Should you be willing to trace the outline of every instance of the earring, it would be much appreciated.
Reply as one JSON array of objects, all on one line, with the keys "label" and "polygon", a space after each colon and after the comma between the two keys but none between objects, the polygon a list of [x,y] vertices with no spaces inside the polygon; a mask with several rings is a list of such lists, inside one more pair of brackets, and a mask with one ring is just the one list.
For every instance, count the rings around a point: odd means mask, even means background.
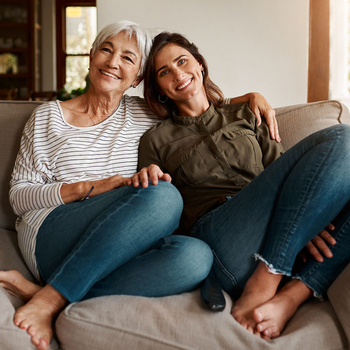
[{"label": "earring", "polygon": [[[164,95],[159,95],[158,98],[159,102],[163,104],[167,102],[168,98],[168,96]],[[165,99],[162,99],[162,96],[165,96]]]}]

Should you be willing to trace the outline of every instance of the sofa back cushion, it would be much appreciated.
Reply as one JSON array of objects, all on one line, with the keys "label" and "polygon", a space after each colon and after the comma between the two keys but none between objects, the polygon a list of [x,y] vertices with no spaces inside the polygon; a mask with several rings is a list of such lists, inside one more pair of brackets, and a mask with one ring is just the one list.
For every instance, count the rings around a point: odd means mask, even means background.
[{"label": "sofa back cushion", "polygon": [[[1,159],[0,176],[0,228],[15,230],[15,216],[10,205],[8,196],[9,188],[9,184],[23,129],[26,122],[36,107],[43,102],[25,101],[0,101],[0,155]],[[312,133],[323,128],[340,123],[350,124],[350,116],[349,111],[346,106],[336,101],[324,101],[320,102],[276,108],[276,115],[278,122],[283,145],[286,150],[302,139]]]},{"label": "sofa back cushion", "polygon": [[15,231],[15,223],[16,217],[12,210],[9,201],[9,184],[13,168],[18,151],[21,137],[24,126],[33,111],[42,102],[28,101],[0,101],[0,157],[1,161],[0,174],[0,227],[9,230]]},{"label": "sofa back cushion", "polygon": [[287,150],[306,137],[311,134],[322,129],[338,124],[350,124],[350,114],[348,108],[343,104],[334,100],[327,100],[318,102],[282,107],[275,109],[277,119],[283,147]]}]

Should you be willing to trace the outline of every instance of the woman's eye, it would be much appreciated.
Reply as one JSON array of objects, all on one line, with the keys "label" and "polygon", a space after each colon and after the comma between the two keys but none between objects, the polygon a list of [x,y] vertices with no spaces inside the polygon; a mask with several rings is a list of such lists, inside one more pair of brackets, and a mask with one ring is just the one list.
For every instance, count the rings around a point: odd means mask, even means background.
[{"label": "woman's eye", "polygon": [[109,53],[112,51],[108,48],[102,48],[101,51],[104,51]]},{"label": "woman's eye", "polygon": [[178,62],[179,65],[183,65],[181,64],[185,63],[185,59],[180,59]]},{"label": "woman's eye", "polygon": [[167,75],[169,71],[168,70],[164,70],[160,72],[160,75],[161,77],[166,75],[166,73]]},{"label": "woman's eye", "polygon": [[134,63],[132,59],[130,57],[126,56],[125,55],[124,59],[131,62],[132,63]]}]

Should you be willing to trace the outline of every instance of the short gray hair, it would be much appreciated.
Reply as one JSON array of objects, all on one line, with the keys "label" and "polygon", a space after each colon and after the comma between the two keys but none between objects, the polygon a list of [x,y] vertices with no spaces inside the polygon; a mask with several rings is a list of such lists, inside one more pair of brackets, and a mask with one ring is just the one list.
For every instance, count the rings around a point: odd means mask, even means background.
[{"label": "short gray hair", "polygon": [[125,32],[129,37],[134,36],[137,42],[138,47],[141,54],[141,65],[139,70],[138,75],[142,76],[146,60],[150,51],[152,43],[152,39],[151,35],[148,30],[133,22],[125,20],[117,22],[108,25],[101,30],[98,34],[92,45],[92,55],[94,55],[99,46],[104,42],[107,38],[115,36],[121,32]]}]

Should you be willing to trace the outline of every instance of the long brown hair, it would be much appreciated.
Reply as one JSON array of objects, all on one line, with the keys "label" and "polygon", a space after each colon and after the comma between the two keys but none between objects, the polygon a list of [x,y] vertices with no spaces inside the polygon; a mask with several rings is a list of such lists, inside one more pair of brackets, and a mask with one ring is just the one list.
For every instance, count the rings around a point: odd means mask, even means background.
[{"label": "long brown hair", "polygon": [[158,53],[168,44],[175,44],[185,49],[191,53],[197,61],[201,63],[203,67],[203,84],[208,100],[217,107],[221,107],[224,103],[224,95],[217,85],[213,83],[209,77],[207,64],[203,56],[199,52],[197,46],[189,42],[185,37],[180,34],[176,33],[162,32],[155,37],[152,46],[150,53],[146,62],[144,74],[144,97],[153,113],[160,117],[165,118],[172,114],[177,108],[174,102],[170,99],[163,103],[160,102],[158,98],[160,94],[158,85],[156,80],[155,59]]}]

